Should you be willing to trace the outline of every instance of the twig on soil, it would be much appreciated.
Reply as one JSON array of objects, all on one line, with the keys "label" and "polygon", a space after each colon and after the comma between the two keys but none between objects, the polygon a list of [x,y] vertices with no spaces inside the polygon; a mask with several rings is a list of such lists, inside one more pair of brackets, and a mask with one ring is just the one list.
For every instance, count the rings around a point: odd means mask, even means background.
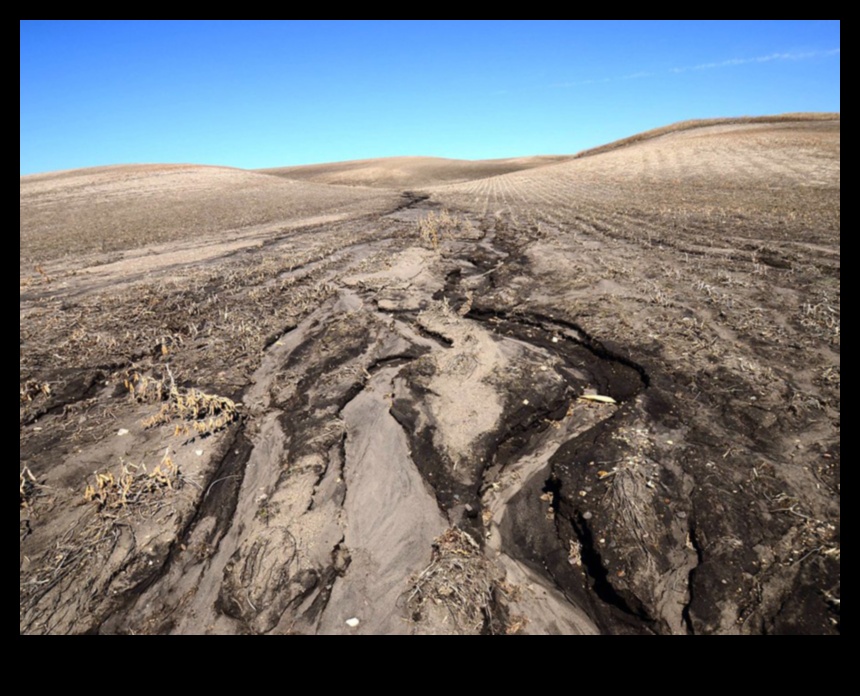
[{"label": "twig on soil", "polygon": [[207,489],[204,495],[204,500],[207,498],[212,489],[216,484],[224,481],[230,479],[236,479],[242,477],[238,475],[229,475],[218,479],[212,482]]}]

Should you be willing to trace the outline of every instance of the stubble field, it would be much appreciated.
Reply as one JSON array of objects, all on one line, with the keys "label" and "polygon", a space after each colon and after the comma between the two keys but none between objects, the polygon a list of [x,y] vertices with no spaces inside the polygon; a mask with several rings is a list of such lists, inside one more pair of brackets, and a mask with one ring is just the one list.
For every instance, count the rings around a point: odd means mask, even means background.
[{"label": "stubble field", "polygon": [[411,158],[256,172],[210,167],[146,165],[21,177],[20,631],[35,633],[839,633],[840,622],[840,116],[797,116],[680,124],[573,157],[465,162]]}]

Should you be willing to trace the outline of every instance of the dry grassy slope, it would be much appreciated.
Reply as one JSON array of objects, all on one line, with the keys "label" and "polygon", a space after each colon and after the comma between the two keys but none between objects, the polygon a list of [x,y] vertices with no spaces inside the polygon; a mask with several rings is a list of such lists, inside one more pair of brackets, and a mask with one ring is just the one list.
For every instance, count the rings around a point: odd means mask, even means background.
[{"label": "dry grassy slope", "polygon": [[428,157],[401,157],[361,160],[260,170],[260,171],[290,179],[329,184],[403,189],[420,188],[447,183],[469,181],[543,166],[567,160],[570,156],[536,156],[528,157],[473,161]]},{"label": "dry grassy slope", "polygon": [[824,112],[820,113],[788,113],[777,115],[750,117],[735,117],[688,120],[641,132],[625,138],[576,153],[575,158],[587,157],[624,147],[635,143],[653,139],[669,134],[721,125],[732,126],[750,124],[805,123],[813,121],[826,121],[839,120],[839,113]]},{"label": "dry grassy slope", "polygon": [[496,177],[429,188],[435,198],[450,205],[483,212],[504,210],[515,215],[534,214],[549,221],[563,218],[588,206],[614,206],[613,216],[624,210],[673,218],[723,218],[727,216],[757,214],[776,224],[784,218],[817,220],[826,214],[838,230],[840,173],[840,119],[813,117],[807,120],[735,121],[661,129],[644,139],[630,138],[597,154],[531,170],[512,173]]},{"label": "dry grassy slope", "polygon": [[345,215],[371,212],[391,207],[397,196],[369,189],[345,189],[300,182],[232,168],[189,165],[121,165],[26,176],[20,179],[20,236],[22,262],[36,262],[72,253],[114,251],[187,238],[210,238],[221,233],[264,225],[293,223],[320,215]]},{"label": "dry grassy slope", "polygon": [[800,113],[772,116],[704,119],[683,121],[647,131],[571,155],[552,155],[472,161],[430,157],[401,157],[379,158],[257,170],[289,179],[337,185],[389,188],[420,188],[468,182],[491,177],[538,168],[626,148],[631,145],[689,131],[699,131],[717,126],[727,126],[731,128],[752,124],[772,125],[838,120],[839,114],[809,114]]}]

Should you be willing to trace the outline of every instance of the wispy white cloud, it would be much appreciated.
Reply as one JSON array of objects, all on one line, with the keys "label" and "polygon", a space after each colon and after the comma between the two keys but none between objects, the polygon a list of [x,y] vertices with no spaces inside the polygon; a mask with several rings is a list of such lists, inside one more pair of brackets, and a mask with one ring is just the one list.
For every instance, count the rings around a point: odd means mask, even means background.
[{"label": "wispy white cloud", "polygon": [[767,55],[748,58],[734,58],[716,62],[705,63],[693,66],[677,67],[670,69],[670,73],[681,73],[691,71],[706,70],[775,61],[797,61],[830,56],[839,54],[841,49],[836,49],[799,52],[792,52],[774,53]]},{"label": "wispy white cloud", "polygon": [[[746,58],[735,58],[689,66],[674,67],[667,70],[668,74],[678,74],[687,72],[708,70],[753,64],[758,64],[776,61],[799,61],[839,55],[841,50],[839,47],[834,49],[799,52],[784,52]],[[608,83],[617,81],[655,77],[667,73],[648,71],[638,71],[627,75],[556,83],[548,86],[554,88],[567,88]]]}]

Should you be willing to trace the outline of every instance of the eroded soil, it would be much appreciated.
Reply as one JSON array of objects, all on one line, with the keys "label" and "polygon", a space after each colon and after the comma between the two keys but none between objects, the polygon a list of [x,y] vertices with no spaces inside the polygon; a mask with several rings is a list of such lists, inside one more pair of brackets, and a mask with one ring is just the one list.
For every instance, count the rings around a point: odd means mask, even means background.
[{"label": "eroded soil", "polygon": [[[56,236],[21,247],[21,412],[20,631],[26,633],[834,633],[840,632],[840,379],[839,120],[701,126],[585,157],[457,184],[402,191],[356,189],[308,202],[278,223],[278,206],[199,240],[192,226],[159,234],[157,246],[73,244],[60,254]],[[22,221],[29,200],[41,200],[40,218],[58,220],[47,199],[27,198],[22,178]]]}]

